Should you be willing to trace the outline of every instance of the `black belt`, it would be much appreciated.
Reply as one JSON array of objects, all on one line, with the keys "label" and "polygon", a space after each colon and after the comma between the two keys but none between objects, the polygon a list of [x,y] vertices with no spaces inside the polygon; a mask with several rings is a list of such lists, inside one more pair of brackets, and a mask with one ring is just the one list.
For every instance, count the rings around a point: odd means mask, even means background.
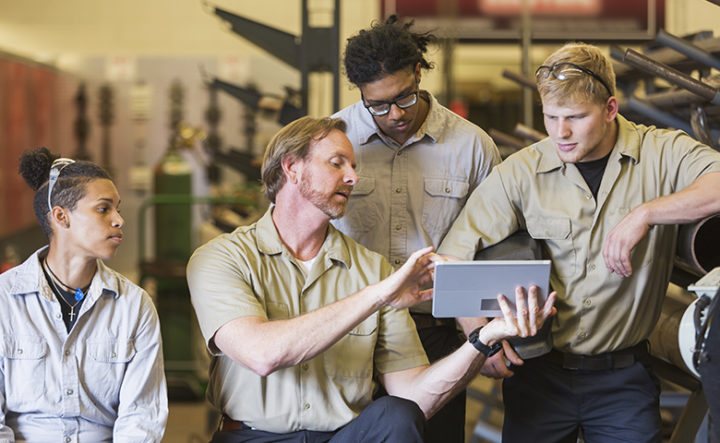
[{"label": "black belt", "polygon": [[585,355],[566,353],[553,349],[548,353],[546,358],[555,363],[561,365],[563,369],[577,370],[598,371],[603,370],[622,369],[632,366],[635,362],[643,360],[648,354],[647,345],[647,341],[645,340],[632,347],[606,353],[593,355]]},{"label": "black belt", "polygon": [[456,327],[455,318],[436,318],[429,314],[411,313],[411,316],[415,323],[417,329],[423,329],[435,327]]},{"label": "black belt", "polygon": [[232,420],[232,419],[225,415],[223,415],[220,427],[220,431],[223,432],[235,431],[239,430],[250,429],[250,427],[245,424],[241,421]]}]

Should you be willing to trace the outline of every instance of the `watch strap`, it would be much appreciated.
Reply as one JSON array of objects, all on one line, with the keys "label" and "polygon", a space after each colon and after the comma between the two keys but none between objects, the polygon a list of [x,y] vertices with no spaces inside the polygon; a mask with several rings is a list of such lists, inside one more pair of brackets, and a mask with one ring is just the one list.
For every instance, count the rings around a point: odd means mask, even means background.
[{"label": "watch strap", "polygon": [[502,349],[502,343],[498,342],[491,346],[486,345],[480,340],[479,335],[480,331],[482,330],[483,326],[481,326],[471,332],[468,337],[468,341],[480,352],[488,358],[492,356],[498,352]]}]

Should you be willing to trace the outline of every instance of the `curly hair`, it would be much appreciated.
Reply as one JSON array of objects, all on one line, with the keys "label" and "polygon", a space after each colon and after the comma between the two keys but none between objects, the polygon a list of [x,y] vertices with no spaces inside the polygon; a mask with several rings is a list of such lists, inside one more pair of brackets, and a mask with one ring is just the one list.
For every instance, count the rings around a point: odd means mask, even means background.
[{"label": "curly hair", "polygon": [[414,33],[410,31],[413,21],[403,24],[399,23],[397,15],[392,15],[383,23],[374,23],[370,29],[362,30],[356,35],[348,38],[344,56],[344,65],[348,80],[356,86],[360,86],[375,81],[386,75],[391,74],[403,69],[413,68],[419,63],[423,69],[432,69],[433,65],[424,58],[428,44],[436,40],[435,36],[429,33]]},{"label": "curly hair", "polygon": [[[20,158],[19,172],[30,187],[36,192],[33,201],[33,206],[36,217],[44,233],[49,238],[53,235],[49,217],[50,208],[48,206],[48,182],[52,164],[59,156],[52,154],[45,146],[31,151],[24,152]],[[109,174],[101,167],[93,163],[85,161],[79,161],[67,165],[63,168],[53,188],[51,199],[53,206],[61,206],[71,211],[75,209],[77,202],[85,196],[86,190],[85,185],[96,179],[107,179],[112,180]]]}]

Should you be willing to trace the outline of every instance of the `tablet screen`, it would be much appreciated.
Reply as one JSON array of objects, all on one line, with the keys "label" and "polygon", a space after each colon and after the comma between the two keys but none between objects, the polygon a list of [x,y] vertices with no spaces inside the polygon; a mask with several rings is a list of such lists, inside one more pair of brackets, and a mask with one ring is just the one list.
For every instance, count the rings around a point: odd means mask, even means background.
[{"label": "tablet screen", "polygon": [[538,287],[538,304],[541,308],[548,294],[550,265],[550,260],[512,260],[510,261],[451,261],[438,263],[435,267],[434,275],[433,316],[438,317],[502,317],[502,312],[496,298],[500,294],[504,294],[510,303],[511,308],[515,313],[515,286],[528,288],[533,285]]}]

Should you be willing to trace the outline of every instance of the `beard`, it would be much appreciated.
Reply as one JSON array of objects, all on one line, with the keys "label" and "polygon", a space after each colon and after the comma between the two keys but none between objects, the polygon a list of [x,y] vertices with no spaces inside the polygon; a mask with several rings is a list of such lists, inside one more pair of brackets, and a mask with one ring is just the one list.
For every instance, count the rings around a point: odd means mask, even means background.
[{"label": "beard", "polygon": [[325,193],[314,188],[311,183],[312,179],[312,175],[302,176],[300,183],[300,191],[303,197],[309,201],[331,219],[336,219],[341,218],[346,212],[347,199],[339,203],[333,201],[336,192],[343,192],[349,195],[353,187],[345,186],[335,189],[330,193]]}]

